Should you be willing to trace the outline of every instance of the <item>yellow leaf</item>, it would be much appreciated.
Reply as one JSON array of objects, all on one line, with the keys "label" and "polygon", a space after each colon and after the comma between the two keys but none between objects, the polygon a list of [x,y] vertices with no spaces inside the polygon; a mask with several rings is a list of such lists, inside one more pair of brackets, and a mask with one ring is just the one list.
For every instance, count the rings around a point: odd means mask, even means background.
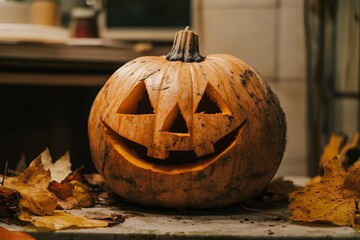
[{"label": "yellow leaf", "polygon": [[314,185],[318,183],[322,180],[322,176],[318,175],[312,178],[307,182],[305,186],[310,186]]},{"label": "yellow leaf", "polygon": [[18,191],[4,187],[5,186],[0,186],[0,218],[2,218],[11,219],[15,217],[19,214],[21,209],[19,203],[20,199],[20,195]]},{"label": "yellow leaf", "polygon": [[88,187],[84,184],[76,180],[74,180],[70,182],[74,187],[73,192],[73,197],[77,200],[79,208],[80,207],[89,207],[94,205],[94,200],[91,194],[89,187]]},{"label": "yellow leaf", "polygon": [[356,191],[344,188],[344,183],[346,175],[346,172],[341,165],[341,158],[336,157],[331,160],[326,162],[324,165],[324,176],[320,182],[313,185],[292,193],[289,195],[290,203],[289,208],[291,215],[291,220],[296,221],[313,222],[317,221],[328,222],[338,225],[345,226],[349,226],[353,224],[356,210],[355,200],[357,195]]},{"label": "yellow leaf", "polygon": [[41,153],[42,162],[44,166],[44,169],[49,169],[51,173],[52,180],[59,182],[60,182],[66,178],[71,172],[70,154],[67,152],[61,157],[53,163],[52,158],[50,154],[49,149],[47,149]]},{"label": "yellow leaf", "polygon": [[330,159],[340,154],[341,149],[346,145],[347,140],[347,136],[343,134],[340,134],[332,133],[326,146],[324,147],[322,155],[320,157],[320,162],[319,162],[321,167]]},{"label": "yellow leaf", "polygon": [[349,189],[353,189],[359,192],[360,194],[360,161],[356,161],[348,170],[348,173],[345,179],[345,187]]},{"label": "yellow leaf", "polygon": [[336,156],[330,160],[327,161],[324,165],[324,174],[323,178],[321,182],[330,186],[333,186],[342,187],[345,180],[346,172],[342,166],[342,162],[340,156]]},{"label": "yellow leaf", "polygon": [[31,162],[29,167],[19,176],[6,178],[4,182],[4,186],[8,188],[16,190],[20,193],[20,205],[32,213],[38,215],[49,215],[53,214],[57,204],[57,200],[55,196],[47,190],[47,188],[51,179],[51,174],[49,170],[45,170],[42,163],[40,154],[36,159]]},{"label": "yellow leaf", "polygon": [[53,216],[31,216],[23,212],[19,217],[20,220],[32,223],[35,227],[47,228],[53,230],[58,230],[70,228],[93,228],[104,227],[108,226],[108,222],[100,220],[89,219],[84,216],[75,216],[65,212],[59,211],[55,211]]}]

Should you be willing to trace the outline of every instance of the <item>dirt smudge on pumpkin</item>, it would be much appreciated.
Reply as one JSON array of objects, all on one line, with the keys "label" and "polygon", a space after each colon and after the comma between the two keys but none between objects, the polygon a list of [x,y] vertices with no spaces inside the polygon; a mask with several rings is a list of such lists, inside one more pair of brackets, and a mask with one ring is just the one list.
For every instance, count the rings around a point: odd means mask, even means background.
[{"label": "dirt smudge on pumpkin", "polygon": [[[106,98],[108,94],[109,88],[109,87],[111,84],[110,83],[106,83],[104,87],[104,97]],[[116,78],[118,77],[117,75]]]},{"label": "dirt smudge on pumpkin", "polygon": [[213,174],[215,171],[217,167],[214,163],[212,166],[211,164],[210,172],[210,176],[213,175]]},{"label": "dirt smudge on pumpkin", "polygon": [[[236,188],[228,188],[225,192],[216,194],[216,197],[212,198],[208,198],[204,199],[204,203],[205,202],[210,204],[216,202],[220,200],[226,200],[232,197],[234,192],[238,191],[237,190]],[[206,189],[210,191],[216,191],[216,187],[210,188],[208,185]],[[228,186],[224,187],[227,188],[227,187]]]},{"label": "dirt smudge on pumpkin", "polygon": [[249,80],[250,78],[254,76],[254,72],[249,69],[246,69],[243,73],[239,75],[241,83],[241,84],[245,86]]},{"label": "dirt smudge on pumpkin", "polygon": [[194,179],[197,181],[200,181],[207,178],[207,175],[203,172],[201,171],[196,174]]},{"label": "dirt smudge on pumpkin", "polygon": [[140,81],[144,81],[151,76],[156,73],[161,71],[161,69],[158,69],[154,71],[150,70],[148,71],[153,71],[149,73],[138,80],[140,83]]},{"label": "dirt smudge on pumpkin", "polygon": [[274,98],[275,100],[274,94],[269,85],[266,86],[267,94],[267,95],[265,99],[268,104],[271,105],[275,105]]},{"label": "dirt smudge on pumpkin", "polygon": [[224,154],[224,155],[220,157],[218,161],[220,164],[220,165],[225,166],[228,161],[231,157],[230,158],[229,154]]},{"label": "dirt smudge on pumpkin", "polygon": [[[165,194],[171,192],[171,190],[169,189],[163,189],[159,190],[152,187],[148,187],[144,189],[143,192],[144,193],[151,195],[155,195],[158,196],[162,194]],[[135,184],[136,186],[136,183]]]},{"label": "dirt smudge on pumpkin", "polygon": [[228,115],[227,117],[230,125],[231,124],[233,123],[234,116],[232,115]]},{"label": "dirt smudge on pumpkin", "polygon": [[253,173],[245,178],[249,179],[257,179],[267,174],[265,173],[267,172],[256,172],[254,173]]},{"label": "dirt smudge on pumpkin", "polygon": [[128,184],[136,186],[137,185],[135,181],[130,177],[122,177],[121,175],[117,174],[110,174],[109,177],[114,180],[117,181],[122,181],[128,183]]}]

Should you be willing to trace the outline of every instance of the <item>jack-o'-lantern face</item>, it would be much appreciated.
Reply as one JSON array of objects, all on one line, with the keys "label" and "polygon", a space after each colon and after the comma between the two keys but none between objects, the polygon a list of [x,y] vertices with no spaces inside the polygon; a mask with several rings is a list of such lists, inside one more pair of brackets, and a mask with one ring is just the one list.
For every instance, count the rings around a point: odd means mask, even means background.
[{"label": "jack-o'-lantern face", "polygon": [[173,207],[177,208],[190,207],[204,208],[224,206],[248,199],[261,191],[274,175],[281,161],[285,148],[286,121],[279,102],[266,83],[256,71],[236,57],[223,54],[209,55],[205,58],[199,54],[197,35],[186,29],[176,35],[173,49],[167,56],[153,57],[141,57],[129,62],[116,71],[106,83],[97,96],[90,112],[88,128],[91,154],[95,165],[113,191],[126,199],[146,205]]},{"label": "jack-o'-lantern face", "polygon": [[[168,165],[188,163],[206,159],[220,153],[234,141],[245,118],[245,114],[241,114],[241,111],[234,111],[231,101],[236,101],[236,97],[229,93],[216,91],[218,89],[229,88],[228,84],[220,86],[219,82],[208,82],[206,76],[199,80],[199,76],[193,76],[191,71],[179,75],[179,71],[171,72],[176,69],[169,67],[164,75],[161,70],[149,75],[146,79],[138,81],[135,76],[134,84],[129,91],[125,83],[122,90],[130,92],[119,102],[115,101],[114,104],[119,104],[118,108],[111,108],[114,112],[108,114],[103,120],[105,125],[121,137],[124,145],[134,150],[136,154],[144,160],[155,163]],[[217,81],[217,75],[212,76]],[[197,83],[194,87],[195,77]]]}]

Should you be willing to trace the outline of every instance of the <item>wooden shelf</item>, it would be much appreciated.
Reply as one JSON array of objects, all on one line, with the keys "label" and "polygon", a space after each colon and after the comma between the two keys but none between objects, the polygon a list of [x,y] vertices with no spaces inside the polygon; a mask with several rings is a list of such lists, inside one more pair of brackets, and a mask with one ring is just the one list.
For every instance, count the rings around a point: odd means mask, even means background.
[{"label": "wooden shelf", "polygon": [[87,86],[102,85],[111,74],[122,65],[127,62],[138,57],[146,55],[162,55],[167,53],[170,49],[170,44],[163,44],[159,46],[146,44],[149,47],[147,51],[138,51],[139,47],[142,43],[133,44],[129,43],[111,43],[91,45],[71,44],[54,44],[32,43],[0,43],[0,84],[11,84],[58,85]]},{"label": "wooden shelf", "polygon": [[15,168],[18,160],[23,154],[27,161],[31,161],[47,146],[55,156],[61,156],[65,151],[69,150],[72,156],[72,162],[75,167],[83,166],[91,172],[92,166],[87,137],[87,120],[91,105],[98,91],[110,76],[114,72],[125,63],[140,56],[149,55],[161,55],[170,51],[170,46],[164,45],[158,46],[154,44],[151,49],[144,51],[138,51],[139,45],[131,43],[121,43],[107,42],[103,44],[97,39],[89,41],[81,39],[80,41],[73,41],[66,44],[33,43],[27,42],[10,43],[0,42],[0,109],[4,117],[0,119],[0,131],[3,137],[0,141],[0,149],[2,153],[2,158],[0,162],[0,169],[4,169],[4,165],[7,160],[10,168]]}]

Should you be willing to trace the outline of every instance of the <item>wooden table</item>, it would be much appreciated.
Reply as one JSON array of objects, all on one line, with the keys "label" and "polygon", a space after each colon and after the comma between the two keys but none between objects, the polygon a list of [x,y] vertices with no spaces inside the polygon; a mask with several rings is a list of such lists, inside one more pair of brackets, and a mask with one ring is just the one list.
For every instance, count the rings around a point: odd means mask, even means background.
[{"label": "wooden table", "polygon": [[92,229],[73,229],[57,231],[53,232],[37,230],[29,227],[21,227],[13,225],[0,224],[2,226],[10,230],[24,231],[30,234],[39,240],[109,240],[132,239],[331,239],[360,239],[360,235],[356,233],[351,227],[338,227],[330,225],[312,224],[296,224],[286,219],[289,215],[285,205],[275,205],[253,202],[221,209],[209,210],[191,210],[181,211],[158,208],[147,208],[124,202],[115,206],[90,208],[79,210],[71,210],[73,214],[84,214],[98,212],[105,213],[116,213],[126,217],[125,222],[119,224],[111,227]]}]

